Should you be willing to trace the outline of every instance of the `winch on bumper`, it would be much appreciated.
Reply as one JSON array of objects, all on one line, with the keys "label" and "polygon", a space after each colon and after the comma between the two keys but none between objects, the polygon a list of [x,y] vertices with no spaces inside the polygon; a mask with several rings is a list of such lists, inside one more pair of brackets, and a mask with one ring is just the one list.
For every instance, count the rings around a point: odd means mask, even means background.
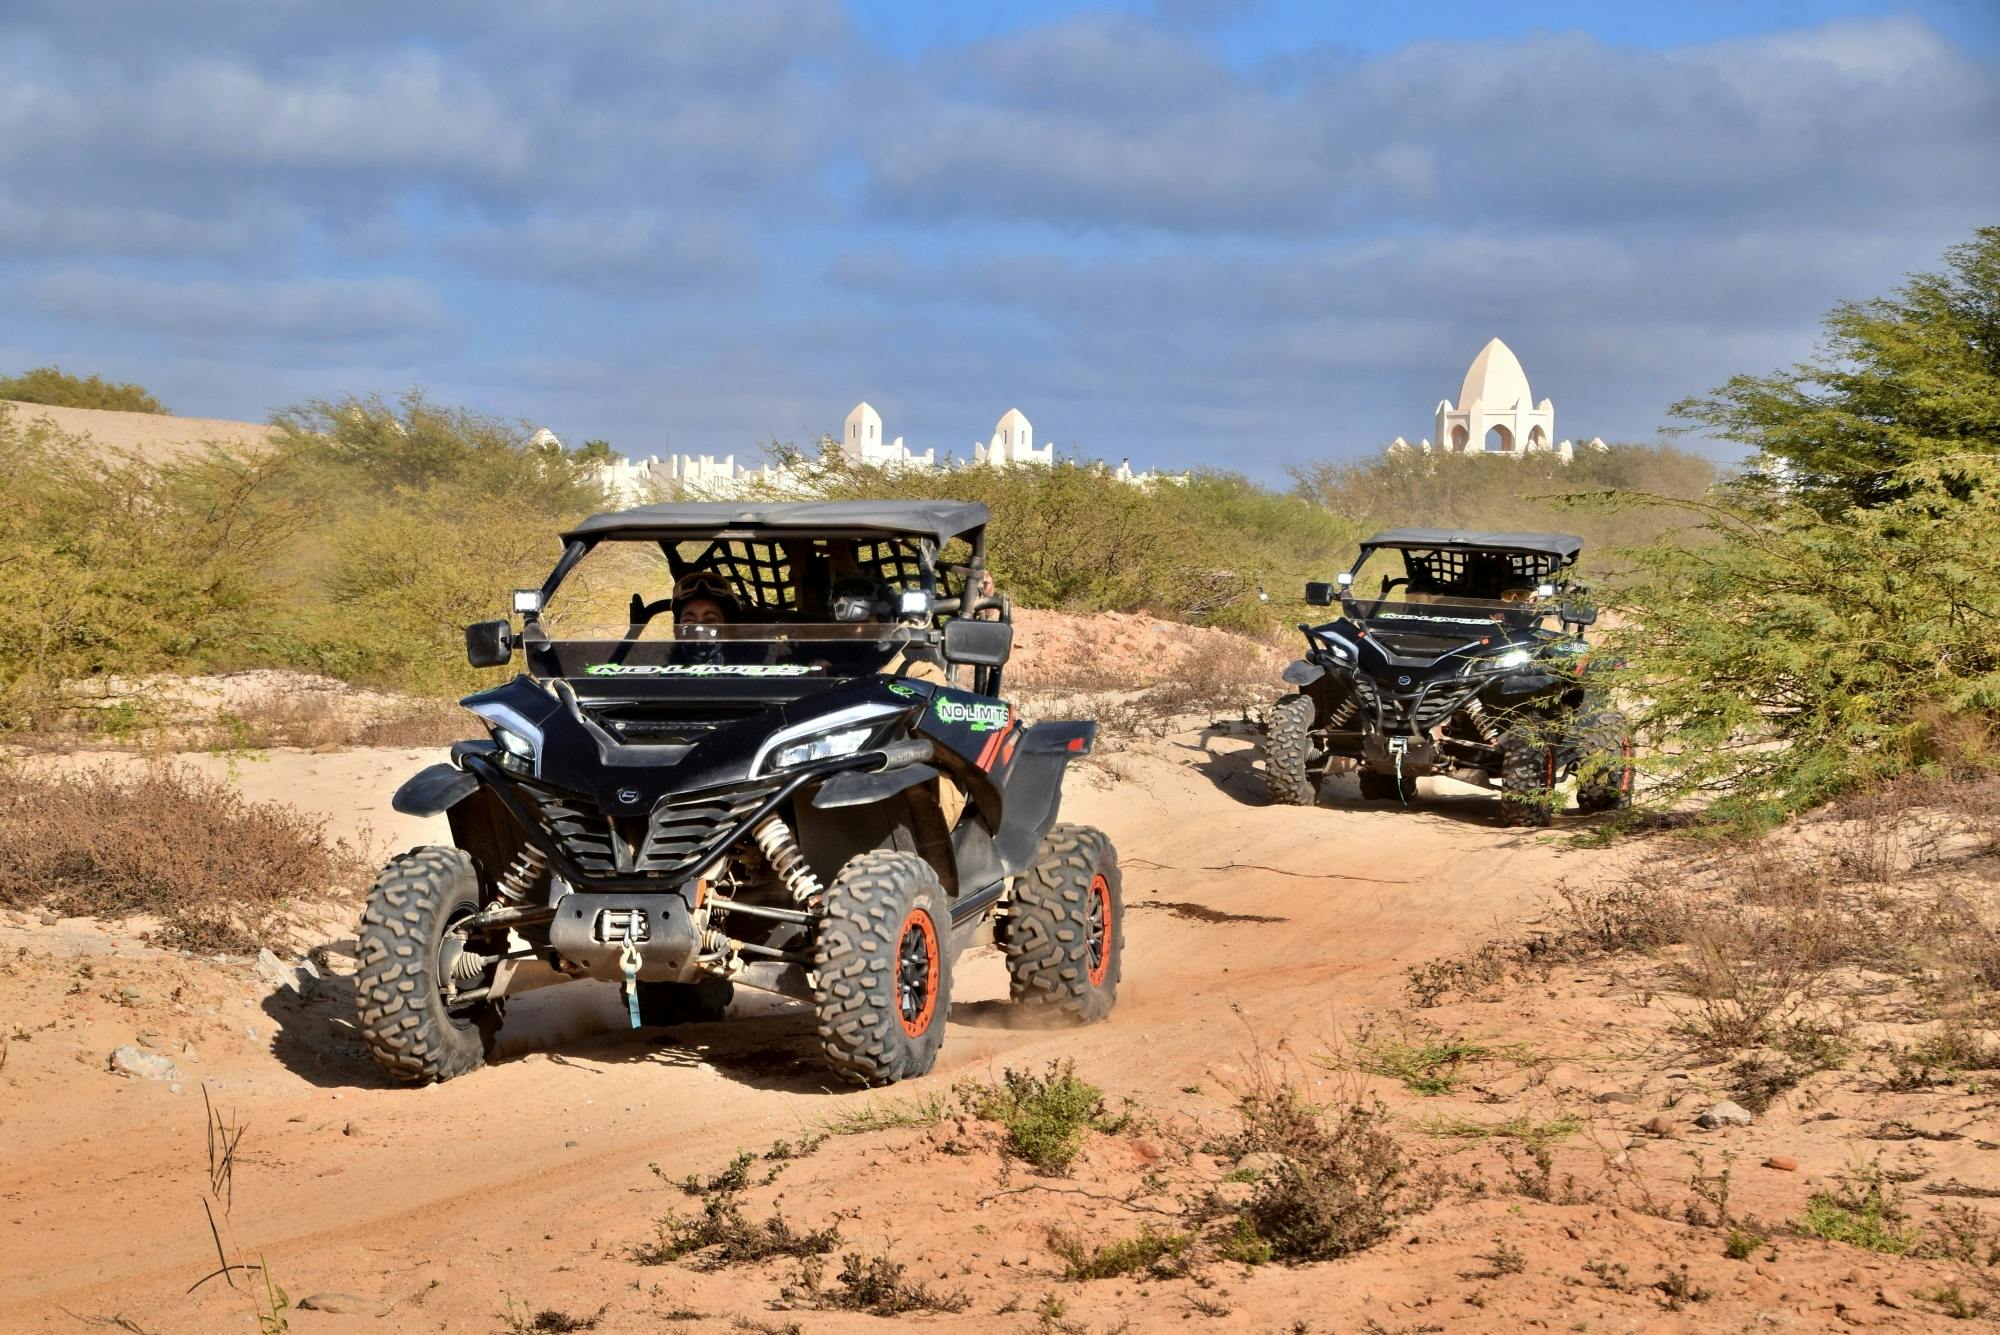
[{"label": "winch on bumper", "polygon": [[1430,774],[1441,768],[1450,768],[1436,743],[1428,737],[1388,736],[1377,733],[1368,733],[1361,736],[1361,764],[1364,769],[1380,773],[1398,773],[1413,776]]},{"label": "winch on bumper", "polygon": [[549,929],[549,944],[565,973],[618,983],[626,979],[623,964],[628,941],[638,954],[637,980],[651,982],[685,982],[695,977],[699,938],[685,892],[638,894],[572,892],[559,897]]}]

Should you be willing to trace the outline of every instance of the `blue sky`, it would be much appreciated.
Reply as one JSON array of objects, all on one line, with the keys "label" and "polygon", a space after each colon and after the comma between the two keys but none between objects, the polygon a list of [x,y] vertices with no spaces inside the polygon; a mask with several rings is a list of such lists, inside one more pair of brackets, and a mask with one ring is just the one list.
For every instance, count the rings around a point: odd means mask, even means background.
[{"label": "blue sky", "polygon": [[148,384],[179,413],[256,419],[298,400],[410,388],[644,455],[663,449],[749,454],[761,440],[809,441],[865,396],[913,446],[963,454],[1013,405],[1061,448],[1163,468],[1210,462],[1278,481],[1291,463],[1370,452],[1398,433],[1416,439],[1487,337],[1505,337],[1556,410],[1559,436],[1652,439],[1675,398],[1808,355],[1827,306],[1879,293],[2000,213],[2000,7],[1988,1],[1639,5],[1174,0],[1120,4],[746,3],[217,0],[9,0],[0,29],[0,370],[50,362]]}]

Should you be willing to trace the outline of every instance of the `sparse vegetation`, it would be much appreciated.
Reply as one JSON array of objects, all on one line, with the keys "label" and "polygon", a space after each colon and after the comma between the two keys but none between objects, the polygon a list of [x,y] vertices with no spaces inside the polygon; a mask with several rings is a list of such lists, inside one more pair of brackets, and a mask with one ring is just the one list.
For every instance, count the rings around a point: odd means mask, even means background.
[{"label": "sparse vegetation", "polygon": [[907,1266],[884,1257],[852,1252],[845,1254],[835,1288],[824,1286],[821,1263],[810,1257],[801,1264],[796,1293],[812,1305],[823,1308],[864,1312],[879,1316],[896,1316],[914,1312],[953,1313],[965,1311],[971,1300],[961,1291],[939,1291],[927,1283],[907,1279]]},{"label": "sparse vegetation", "polygon": [[759,1223],[749,1220],[735,1199],[725,1195],[706,1201],[701,1214],[688,1218],[672,1212],[657,1222],[654,1239],[631,1247],[630,1254],[640,1265],[661,1265],[693,1257],[696,1269],[719,1270],[761,1262],[776,1257],[817,1257],[831,1252],[842,1241],[835,1227],[800,1231],[775,1210]]},{"label": "sparse vegetation", "polygon": [[1878,1171],[1870,1170],[1830,1191],[1816,1192],[1808,1201],[1797,1222],[1801,1231],[1810,1236],[1877,1252],[1900,1255],[1910,1252],[1920,1242],[1920,1231],[1907,1223],[1894,1187]]},{"label": "sparse vegetation", "polygon": [[1050,1174],[1066,1173],[1093,1131],[1113,1134],[1127,1126],[1130,1118],[1108,1111],[1102,1091],[1076,1076],[1072,1061],[1052,1062],[1042,1075],[1006,1069],[999,1084],[966,1090],[966,1102],[977,1116],[1000,1123],[1005,1131],[1008,1151],[1040,1172]]},{"label": "sparse vegetation", "polygon": [[348,843],[327,837],[324,823],[284,804],[248,802],[231,783],[174,764],[158,764],[127,772],[107,766],[67,772],[30,772],[17,765],[0,767],[0,906],[24,907],[47,902],[66,912],[112,918],[156,914],[163,942],[193,950],[246,952],[272,940],[287,912],[312,895],[349,891],[365,883],[371,871]]},{"label": "sparse vegetation", "polygon": [[1072,1229],[1052,1225],[1045,1235],[1050,1249],[1064,1264],[1064,1278],[1073,1281],[1108,1279],[1142,1272],[1162,1279],[1186,1272],[1193,1237],[1185,1232],[1159,1231],[1147,1226],[1134,1235],[1093,1245]]},{"label": "sparse vegetation", "polygon": [[1436,1200],[1436,1184],[1416,1179],[1411,1162],[1393,1136],[1387,1110],[1376,1102],[1355,1102],[1330,1110],[1317,1106],[1289,1081],[1266,1079],[1240,1102],[1242,1125],[1236,1136],[1219,1148],[1238,1160],[1254,1154],[1270,1156],[1238,1218],[1223,1229],[1217,1245],[1233,1259],[1248,1260],[1268,1246],[1270,1259],[1292,1262],[1331,1259],[1365,1249],[1384,1238],[1401,1217],[1429,1208]]}]

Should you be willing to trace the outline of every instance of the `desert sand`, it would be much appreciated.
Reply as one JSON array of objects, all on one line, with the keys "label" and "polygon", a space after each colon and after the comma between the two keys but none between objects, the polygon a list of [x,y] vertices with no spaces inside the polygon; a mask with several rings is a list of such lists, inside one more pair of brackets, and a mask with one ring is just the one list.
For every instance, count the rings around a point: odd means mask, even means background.
[{"label": "desert sand", "polygon": [[[498,1331],[545,1309],[598,1319],[598,1330],[877,1330],[881,1317],[781,1307],[797,1266],[786,1260],[712,1273],[632,1259],[663,1214],[700,1209],[676,1183],[843,1117],[948,1094],[954,1082],[1066,1060],[1141,1118],[1128,1133],[1094,1138],[1070,1179],[1037,1178],[999,1156],[992,1127],[966,1118],[836,1137],[747,1191],[745,1213],[839,1227],[848,1249],[893,1256],[916,1278],[967,1296],[964,1312],[900,1319],[955,1330],[1805,1330],[1948,1326],[1914,1288],[1949,1271],[1791,1236],[1741,1261],[1723,1258],[1719,1233],[1677,1221],[1691,1171],[1734,1165],[1736,1208],[1783,1220],[1869,1147],[1935,1182],[1990,1182],[1993,1104],[1975,1091],[1910,1114],[1912,1135],[1859,1141],[1884,1113],[1798,1099],[1743,1127],[1699,1132],[1691,1119],[1718,1096],[1655,1026],[1634,1025],[1628,988],[1565,970],[1494,1003],[1409,1012],[1404,968],[1480,941],[1535,913],[1560,883],[1615,879],[1630,856],[1503,826],[1492,796],[1426,780],[1420,807],[1361,806],[1344,778],[1313,811],[1265,805],[1251,727],[1225,721],[1136,745],[1072,779],[1062,814],[1107,829],[1122,854],[1127,912],[1124,980],[1115,1014],[1090,1029],[1045,1028],[1008,1005],[1002,960],[988,947],[961,960],[942,1061],[930,1077],[879,1093],[830,1087],[803,1008],[744,993],[727,1021],[672,1032],[625,1030],[613,988],[565,984],[511,1002],[499,1060],[466,1078],[422,1090],[387,1086],[351,1031],[351,928],[335,913],[320,944],[327,978],[303,1000],[261,979],[249,961],[189,957],[145,945],[134,929],[0,914],[0,1257],[0,1330],[255,1331],[253,1296],[211,1279],[217,1252],[202,1203],[212,1188],[203,1098],[243,1133],[220,1222],[233,1257],[258,1257],[293,1300],[333,1293],[332,1310],[290,1310],[291,1331]],[[1067,1282],[1045,1239],[1052,1222],[1104,1239],[1171,1219],[1183,1196],[1222,1171],[1201,1145],[1233,1125],[1235,1098],[1259,1068],[1288,1070],[1321,1098],[1380,1095],[1414,1143],[1428,1118],[1576,1117],[1579,1126],[1540,1177],[1499,1144],[1437,1144],[1425,1164],[1452,1179],[1440,1203],[1367,1253],[1311,1266],[1206,1264],[1190,1277]],[[443,824],[389,812],[393,785],[436,752],[378,750],[199,758],[256,797],[292,801],[378,851],[446,838]],[[1373,1026],[1439,1023],[1522,1053],[1439,1100],[1343,1069],[1337,1055]],[[113,1049],[134,1043],[173,1061],[176,1079],[135,1079],[106,1070]]]}]

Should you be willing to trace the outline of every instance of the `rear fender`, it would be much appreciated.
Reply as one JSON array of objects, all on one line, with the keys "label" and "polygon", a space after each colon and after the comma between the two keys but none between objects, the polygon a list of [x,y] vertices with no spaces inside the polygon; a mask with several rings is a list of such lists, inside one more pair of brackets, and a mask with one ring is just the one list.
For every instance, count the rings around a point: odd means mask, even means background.
[{"label": "rear fender", "polygon": [[994,840],[994,850],[1002,875],[1014,875],[1032,864],[1034,855],[1059,812],[1062,786],[1068,764],[1075,758],[1091,753],[1098,725],[1089,721],[1059,721],[1033,725],[1024,732],[1007,786],[1003,819]]}]

